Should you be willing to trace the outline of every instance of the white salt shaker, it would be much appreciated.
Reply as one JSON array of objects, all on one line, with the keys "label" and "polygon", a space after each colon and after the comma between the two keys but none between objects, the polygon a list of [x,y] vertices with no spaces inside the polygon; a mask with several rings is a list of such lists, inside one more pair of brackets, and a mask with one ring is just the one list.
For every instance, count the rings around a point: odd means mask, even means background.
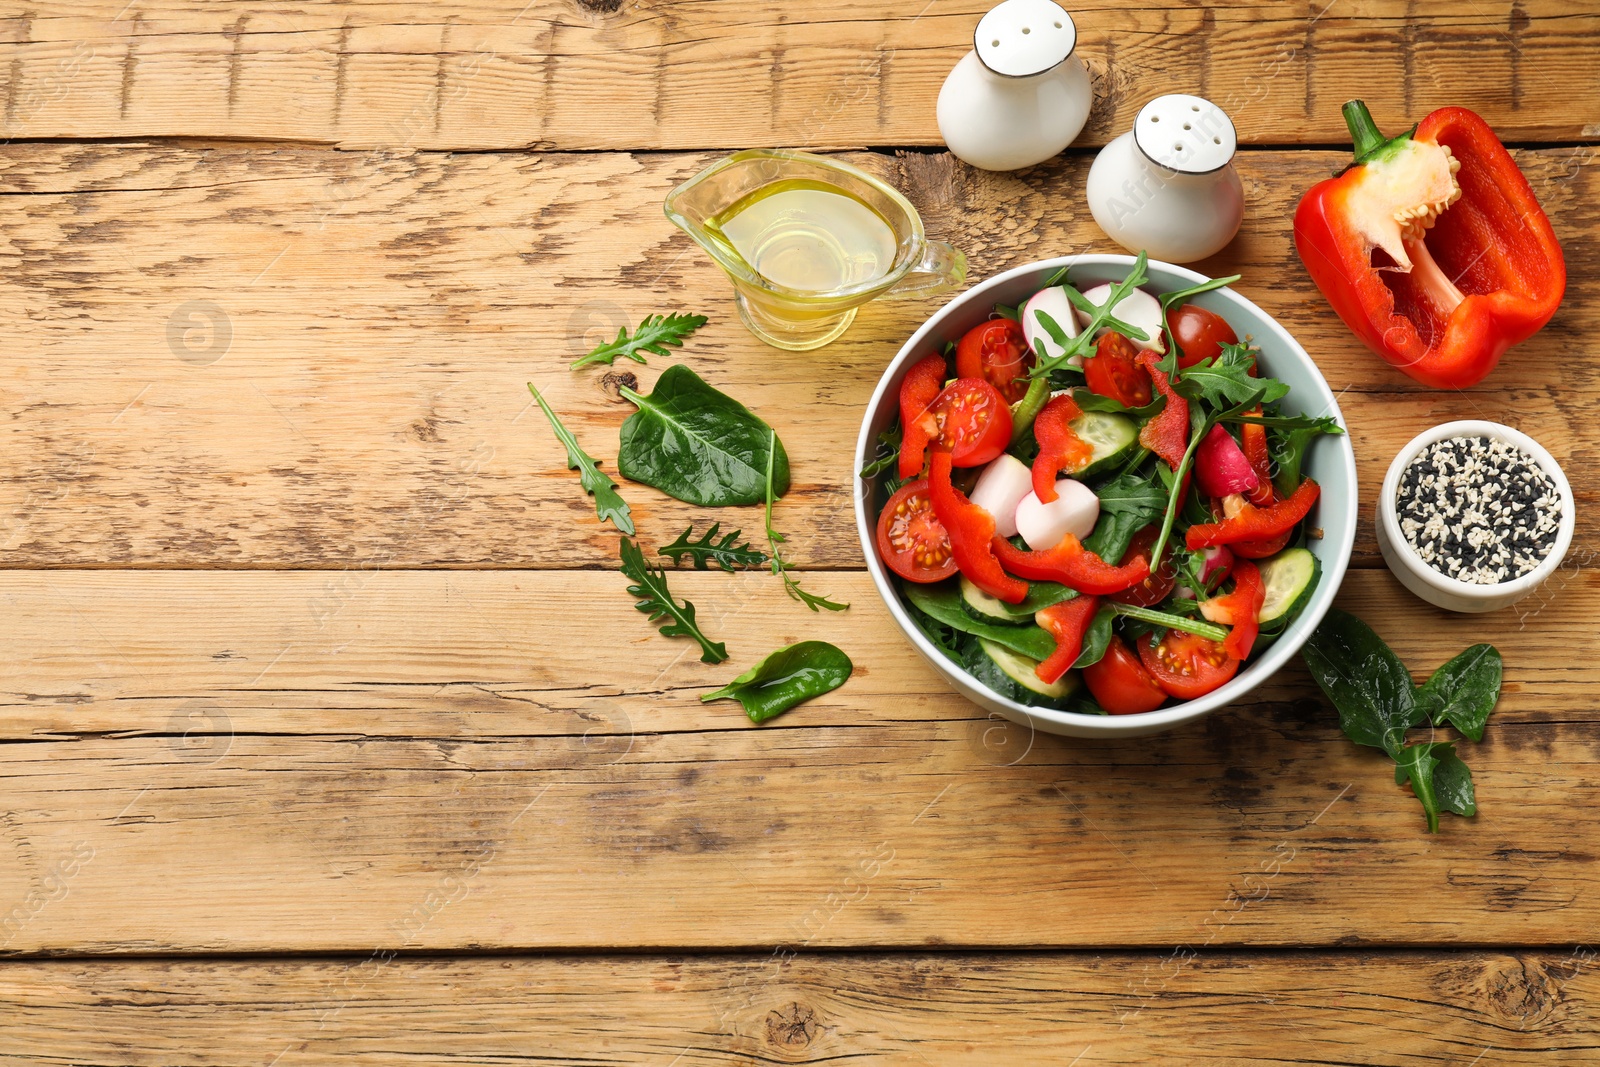
[{"label": "white salt shaker", "polygon": [[1236,149],[1236,132],[1230,119],[1219,107],[1202,97],[1173,93],[1153,99],[1140,110],[1132,130],[1112,140],[1098,155],[1088,175],[1086,194],[1094,219],[1110,237],[1131,251],[1146,250],[1152,258],[1178,263],[1197,261],[1218,252],[1236,235],[1243,217],[1243,186],[1232,164]]},{"label": "white salt shaker", "polygon": [[1052,0],[1004,0],[980,19],[974,37],[975,48],[962,58],[944,81],[937,103],[937,121],[943,139],[956,156],[977,168],[995,171],[1014,170],[1040,163],[1058,154],[1080,133],[1094,100],[1090,76],[1082,60],[1074,55],[1077,33],[1071,16]]}]

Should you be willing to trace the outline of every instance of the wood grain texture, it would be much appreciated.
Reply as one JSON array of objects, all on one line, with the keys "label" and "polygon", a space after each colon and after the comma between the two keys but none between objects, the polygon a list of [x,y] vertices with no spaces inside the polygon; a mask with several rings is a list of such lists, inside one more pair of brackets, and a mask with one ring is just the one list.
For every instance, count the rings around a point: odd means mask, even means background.
[{"label": "wood grain texture", "polygon": [[[12,476],[0,485],[0,542],[6,566],[271,567],[562,567],[611,565],[616,539],[599,525],[523,383],[535,379],[592,453],[611,463],[627,405],[597,370],[573,374],[566,363],[601,338],[658,310],[702,310],[714,318],[676,356],[772,421],[794,457],[795,488],[779,510],[796,561],[808,567],[860,567],[847,468],[861,413],[883,366],[936,302],[880,302],[865,309],[846,338],[819,353],[785,353],[760,345],[736,323],[726,283],[704,254],[660,216],[660,198],[710,157],[672,154],[366,154],[286,148],[14,144],[1,151],[0,293],[13,359],[0,375],[1,442]],[[1600,551],[1593,408],[1600,394],[1594,363],[1570,358],[1595,334],[1600,184],[1583,148],[1522,151],[1519,155],[1566,245],[1571,281],[1563,310],[1480,387],[1458,393],[1424,390],[1362,349],[1315,292],[1293,252],[1280,210],[1340,162],[1334,152],[1246,153],[1240,163],[1252,212],[1237,242],[1199,269],[1247,275],[1239,289],[1281,320],[1318,360],[1352,424],[1363,492],[1357,563],[1376,566],[1370,506],[1392,453],[1414,433],[1448,417],[1486,417],[1513,423],[1544,442],[1566,467],[1580,499],[1575,557]],[[977,173],[943,154],[848,155],[906,189],[935,235],[956,240],[970,255],[974,280],[1021,262],[1070,252],[1115,250],[1077,203],[1088,160],[1079,154],[1017,176]],[[755,508],[712,514],[631,484],[624,488],[646,539],[668,541],[694,519],[760,529]],[[617,368],[650,383],[668,359]]]},{"label": "wood grain texture", "polygon": [[[671,0],[469,0],[420,6],[380,2],[278,4],[78,1],[42,9],[14,7],[0,29],[0,132],[10,139],[180,136],[308,141],[349,147],[610,149],[941,144],[933,113],[940,83],[970,44],[986,1],[928,0],[888,11],[828,0],[798,6]],[[1485,0],[1463,5],[1441,0],[1307,0],[1289,5],[1247,2],[1129,7],[1095,0],[1071,6],[1098,100],[1082,143],[1099,144],[1130,127],[1139,106],[1162,91],[1198,91],[1231,112],[1245,143],[1345,143],[1340,104],[1364,96],[1382,122],[1399,129],[1438,105],[1461,104],[1483,111],[1507,140],[1592,137],[1600,117],[1600,93],[1591,74],[1600,14],[1580,0]]]},{"label": "wood grain texture", "polygon": [[[1594,637],[1586,605],[1600,588],[1593,571],[1576,572],[1522,628],[1508,611],[1494,625],[1507,665],[1506,692],[1484,743],[1469,748],[1481,813],[1428,836],[1417,802],[1393,784],[1387,759],[1349,744],[1298,664],[1207,721],[1159,737],[1107,744],[1065,740],[1006,727],[950,693],[898,635],[861,574],[813,575],[856,606],[824,623],[787,600],[771,575],[681,574],[678,586],[734,651],[730,663],[707,668],[680,642],[653,636],[610,573],[513,572],[374,574],[326,615],[326,573],[15,573],[6,581],[4,815],[0,822],[0,947],[7,953],[740,948],[799,942],[821,946],[1083,947],[1128,945],[1565,944],[1600,921],[1593,848],[1573,822],[1600,802]],[[826,634],[854,658],[857,673],[845,687],[759,730],[731,703],[701,705],[698,697],[777,644]],[[1409,598],[1385,572],[1357,572],[1340,601],[1372,622],[1416,670],[1427,671],[1484,634],[1482,619],[1446,615]]]},{"label": "wood grain texture", "polygon": [[1295,1064],[1389,1067],[1421,1063],[1576,1064],[1595,1046],[1595,950],[1581,946],[1556,953],[1124,954],[752,956],[424,960],[378,956],[353,960],[38,962],[0,968],[0,999],[9,1017],[2,1052],[29,1063],[177,1067],[230,1064],[521,1062],[716,1067],[849,1061],[965,1067],[1036,1063],[1281,1065],[1291,1050]]}]

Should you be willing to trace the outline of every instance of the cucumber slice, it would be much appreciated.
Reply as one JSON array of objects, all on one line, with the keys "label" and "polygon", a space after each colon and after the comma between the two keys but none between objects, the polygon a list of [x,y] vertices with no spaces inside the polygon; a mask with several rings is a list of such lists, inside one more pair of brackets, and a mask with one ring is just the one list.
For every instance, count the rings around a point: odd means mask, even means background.
[{"label": "cucumber slice", "polygon": [[1012,606],[979,588],[963,574],[959,582],[962,608],[968,615],[981,622],[997,624],[1023,624],[1032,620],[1031,614],[1015,614]]},{"label": "cucumber slice", "polygon": [[1273,629],[1280,629],[1293,619],[1303,608],[1317,584],[1320,573],[1320,563],[1312,552],[1303,548],[1289,548],[1258,564],[1265,591],[1263,605],[1258,617],[1263,627],[1274,623]]},{"label": "cucumber slice", "polygon": [[1038,662],[985,638],[979,638],[967,664],[969,672],[983,684],[1002,696],[1027,705],[1052,707],[1057,706],[1076,691],[1079,681],[1077,672],[1071,670],[1055,683],[1047,684],[1039,680],[1035,672]]},{"label": "cucumber slice", "polygon": [[1086,411],[1068,424],[1076,435],[1092,447],[1092,456],[1089,465],[1072,476],[1080,479],[1103,471],[1123,462],[1138,445],[1138,424],[1130,417],[1114,412]]},{"label": "cucumber slice", "polygon": [[1031,584],[1028,596],[1021,603],[1013,605],[992,596],[979,588],[964,575],[960,579],[962,608],[976,620],[990,623],[1024,625],[1033,621],[1036,612],[1076,596],[1076,592],[1066,586],[1051,582],[1036,582]]}]

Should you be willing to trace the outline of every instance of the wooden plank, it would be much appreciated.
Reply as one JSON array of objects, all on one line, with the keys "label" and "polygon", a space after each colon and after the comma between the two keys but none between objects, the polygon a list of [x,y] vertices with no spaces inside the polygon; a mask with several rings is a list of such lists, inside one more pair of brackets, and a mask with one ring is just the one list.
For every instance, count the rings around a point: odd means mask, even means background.
[{"label": "wooden plank", "polygon": [[[986,1],[930,0],[890,12],[866,12],[844,0],[819,0],[801,7],[664,0],[624,4],[608,0],[463,0],[444,9],[391,3],[258,5],[80,0],[43,11],[18,7],[2,27],[0,132],[8,139],[179,136],[309,141],[351,147],[608,149],[941,144],[933,109],[942,78],[967,50]],[[1484,0],[1463,6],[1440,0],[1315,0],[1289,5],[1244,2],[1128,7],[1094,0],[1074,7],[1082,56],[1094,75],[1098,103],[1082,143],[1099,145],[1129,127],[1139,106],[1161,91],[1199,91],[1232,112],[1244,142],[1343,144],[1340,103],[1364,96],[1387,125],[1398,128],[1438,106],[1459,103],[1485,112],[1507,140],[1593,137],[1600,92],[1591,78],[1600,14],[1579,0]]]},{"label": "wooden plank", "polygon": [[1595,950],[1581,946],[1565,952],[1517,953],[1168,954],[876,956],[870,955],[631,958],[607,957],[217,961],[45,962],[7,965],[0,975],[8,1053],[37,1062],[178,1067],[226,1062],[459,1063],[465,1046],[477,1062],[523,1061],[695,1065],[826,1062],[846,1058],[953,1066],[1019,1063],[1280,1065],[1406,1065],[1424,1062],[1519,1064],[1577,1063],[1595,1042]]},{"label": "wooden plank", "polygon": [[[710,669],[679,643],[652,635],[609,573],[419,573],[374,575],[324,618],[311,608],[326,595],[326,573],[15,573],[7,582],[3,846],[14,861],[0,869],[0,940],[6,953],[257,952],[394,949],[743,948],[800,940],[819,946],[967,946],[1560,944],[1600,920],[1592,833],[1571,815],[1598,804],[1595,641],[1587,607],[1600,581],[1586,569],[1522,621],[1506,611],[1491,623],[1507,662],[1506,693],[1484,743],[1467,747],[1482,810],[1427,836],[1418,804],[1393,784],[1387,759],[1342,740],[1334,716],[1295,665],[1243,702],[1191,727],[1150,739],[1094,744],[1004,729],[949,692],[897,635],[860,574],[813,575],[856,606],[823,619],[786,600],[771,575],[680,575],[679,587],[732,646],[732,661]],[[701,705],[698,697],[777,644],[807,637],[834,639],[858,664],[848,686],[762,729],[749,727],[734,704]],[[1370,620],[1414,667],[1427,671],[1484,633],[1484,619],[1445,615],[1405,595],[1385,573],[1359,572],[1346,583],[1341,603]],[[867,884],[868,904],[836,907]]]},{"label": "wooden plank", "polygon": [[[735,321],[725,281],[704,255],[660,216],[660,197],[710,158],[703,155],[402,155],[377,159],[316,149],[12,144],[0,153],[0,236],[0,304],[12,355],[0,384],[10,478],[0,485],[0,540],[6,566],[281,567],[557,567],[610,565],[616,539],[597,524],[523,384],[536,378],[590,450],[609,463],[627,405],[605,390],[600,370],[571,374],[566,363],[600,337],[655,311],[684,308],[714,316],[677,357],[769,418],[795,458],[795,489],[778,514],[796,561],[811,568],[860,566],[847,467],[861,413],[883,365],[935,303],[913,300],[869,305],[845,339],[818,353],[783,353],[758,344]],[[1600,326],[1595,277],[1600,185],[1581,148],[1520,153],[1566,244],[1572,280],[1563,311],[1480,387],[1455,393],[1422,389],[1359,347],[1310,285],[1291,248],[1281,209],[1338,163],[1336,153],[1246,153],[1241,162],[1252,210],[1238,241],[1201,269],[1247,274],[1240,290],[1278,316],[1318,359],[1353,427],[1364,495],[1358,563],[1375,565],[1370,506],[1389,457],[1411,435],[1444,418],[1481,416],[1509,421],[1541,439],[1566,466],[1581,500],[1575,556],[1600,550],[1592,418],[1600,387],[1593,363],[1571,358]],[[1114,250],[1077,203],[1088,159],[1080,154],[1022,176],[975,173],[944,155],[848,155],[900,184],[922,208],[932,233],[961,242],[976,277],[1062,252]],[[709,513],[627,486],[644,537],[665,541]],[[756,508],[715,516],[758,531]],[[657,358],[637,375],[648,383],[666,362]]]}]

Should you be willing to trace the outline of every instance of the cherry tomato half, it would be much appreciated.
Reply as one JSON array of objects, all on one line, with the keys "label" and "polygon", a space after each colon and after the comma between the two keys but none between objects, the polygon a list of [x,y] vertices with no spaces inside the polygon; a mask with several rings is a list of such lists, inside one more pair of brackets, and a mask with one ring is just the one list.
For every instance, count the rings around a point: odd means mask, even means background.
[{"label": "cherry tomato half", "polygon": [[1217,357],[1222,343],[1238,344],[1237,334],[1220,315],[1192,304],[1185,304],[1169,314],[1169,323],[1180,350],[1179,367],[1187,368],[1205,359]]},{"label": "cherry tomato half", "polygon": [[1141,661],[1160,688],[1175,699],[1190,700],[1211,692],[1232,678],[1240,666],[1240,661],[1228,657],[1221,643],[1172,628],[1154,647],[1146,638],[1137,642]]},{"label": "cherry tomato half", "polygon": [[1013,320],[997,317],[967,331],[958,344],[956,355],[957,374],[963,378],[982,378],[995,387],[1009,404],[1019,401],[1027,393],[1028,384],[1024,376],[1035,360],[1021,325]]},{"label": "cherry tomato half", "polygon": [[1165,701],[1167,694],[1120,638],[1113,635],[1103,657],[1096,663],[1083,669],[1083,679],[1100,706],[1112,714],[1132,714],[1155,710]]},{"label": "cherry tomato half", "polygon": [[929,495],[929,482],[924,478],[905,484],[891,497],[880,514],[876,531],[877,546],[882,560],[899,576],[913,582],[926,583],[940,581],[954,574],[957,568],[947,531],[934,514]]},{"label": "cherry tomato half", "polygon": [[1151,402],[1152,386],[1149,376],[1136,361],[1138,350],[1131,340],[1113,331],[1108,331],[1097,340],[1095,355],[1084,358],[1084,369],[1087,387],[1093,392],[1111,399],[1129,408],[1141,407]]},{"label": "cherry tomato half", "polygon": [[[1165,553],[1165,558],[1160,567],[1152,571],[1148,577],[1138,584],[1111,595],[1111,599],[1131,605],[1149,607],[1158,604],[1170,594],[1176,583],[1176,568],[1170,553]],[[1159,534],[1159,526],[1152,524],[1135,534],[1121,561],[1124,565],[1141,555],[1148,558],[1150,550]]]},{"label": "cherry tomato half", "polygon": [[996,388],[985,379],[962,377],[945,388],[931,405],[940,430],[937,447],[950,450],[954,467],[972,467],[984,465],[999,456],[1009,443],[1012,430],[1012,418],[1009,406]]}]

